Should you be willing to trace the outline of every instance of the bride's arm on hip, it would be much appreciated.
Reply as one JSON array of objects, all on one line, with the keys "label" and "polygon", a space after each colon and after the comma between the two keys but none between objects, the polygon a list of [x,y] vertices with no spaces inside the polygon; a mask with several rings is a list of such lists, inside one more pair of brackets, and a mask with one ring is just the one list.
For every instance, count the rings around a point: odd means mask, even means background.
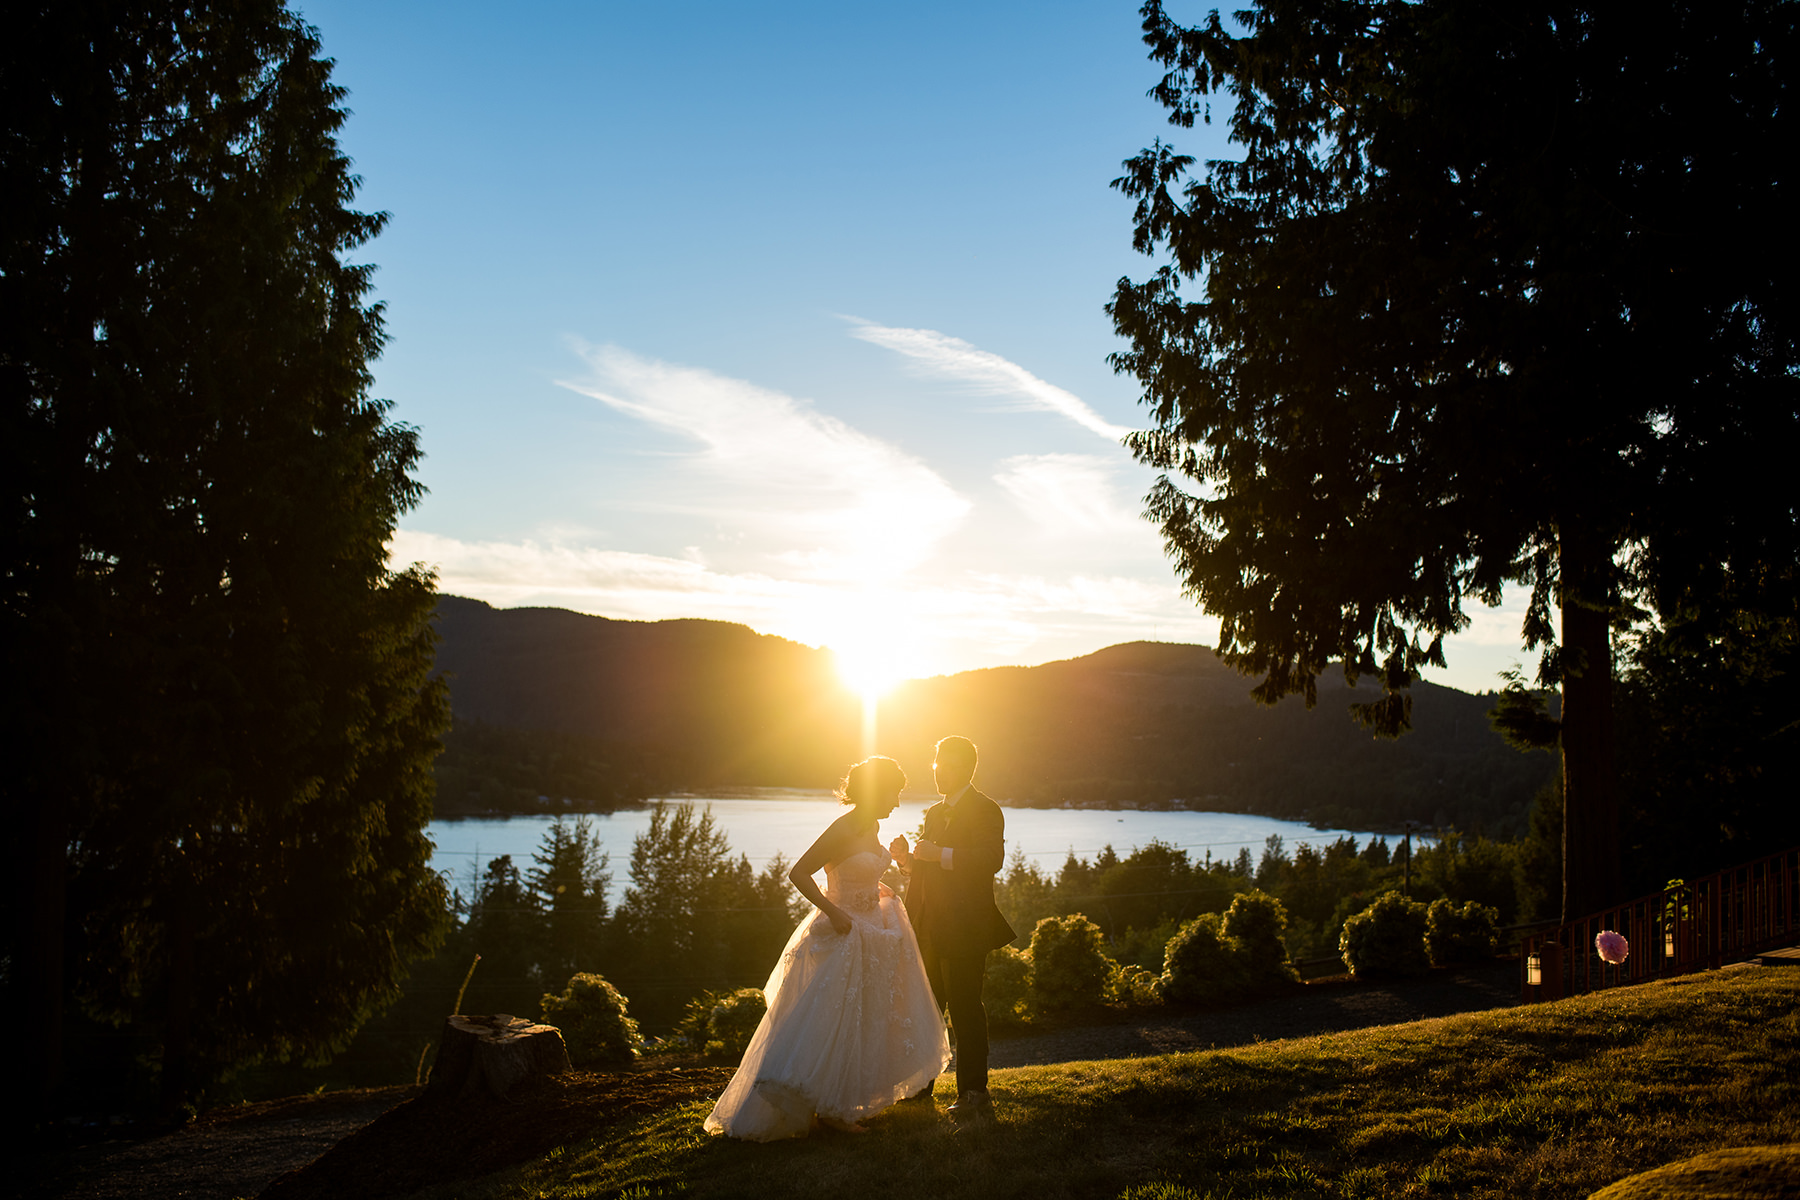
[{"label": "bride's arm on hip", "polygon": [[840,934],[848,934],[852,927],[851,917],[829,900],[819,888],[814,877],[816,873],[830,863],[840,859],[849,833],[842,818],[830,826],[796,862],[789,873],[789,878],[799,892],[829,919],[834,929]]}]

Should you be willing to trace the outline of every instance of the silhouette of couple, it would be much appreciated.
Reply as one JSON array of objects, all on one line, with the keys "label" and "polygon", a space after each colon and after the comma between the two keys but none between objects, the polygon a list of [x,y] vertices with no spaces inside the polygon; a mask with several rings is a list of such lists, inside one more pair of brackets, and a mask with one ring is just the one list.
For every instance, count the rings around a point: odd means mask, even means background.
[{"label": "silhouette of couple", "polygon": [[[817,1123],[846,1132],[862,1132],[861,1120],[908,1099],[933,1104],[933,1084],[952,1059],[942,1010],[955,1030],[957,1099],[949,1110],[960,1126],[993,1120],[987,1089],[988,1037],[982,994],[986,955],[1016,936],[993,901],[994,877],[1004,862],[1004,818],[998,804],[972,786],[978,758],[973,742],[953,735],[937,742],[933,773],[942,800],[928,809],[920,837],[910,850],[903,836],[882,847],[877,825],[895,809],[907,779],[895,760],[875,756],[852,766],[840,788],[840,799],[850,806],[797,861],[789,878],[815,908],[790,937],[764,988],[768,1008],[735,1074],[704,1124],[711,1132],[759,1142],[804,1135]],[[881,880],[891,861],[907,878],[904,904]],[[822,867],[828,883],[822,892],[813,877]]]}]

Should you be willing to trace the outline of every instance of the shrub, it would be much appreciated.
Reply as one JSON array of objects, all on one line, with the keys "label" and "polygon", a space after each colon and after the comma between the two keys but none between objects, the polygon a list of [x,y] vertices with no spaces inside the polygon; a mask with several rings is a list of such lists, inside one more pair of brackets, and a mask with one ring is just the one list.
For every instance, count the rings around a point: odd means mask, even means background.
[{"label": "shrub", "polygon": [[741,988],[726,994],[717,1001],[708,1014],[706,1029],[707,1035],[703,1049],[706,1054],[741,1058],[767,1010],[766,998],[762,990],[757,988]]},{"label": "shrub", "polygon": [[1298,977],[1289,961],[1284,935],[1288,921],[1286,910],[1280,900],[1260,890],[1236,894],[1222,921],[1221,933],[1240,956],[1248,985],[1253,990],[1263,990],[1296,982]]},{"label": "shrub", "polygon": [[1161,974],[1133,964],[1123,963],[1115,965],[1108,983],[1108,1000],[1139,1007],[1150,1007],[1163,1003],[1163,980]]},{"label": "shrub", "polygon": [[1215,1002],[1235,998],[1248,990],[1249,980],[1241,956],[1222,932],[1223,920],[1220,914],[1208,912],[1183,924],[1165,948],[1165,966],[1162,975],[1162,993],[1166,1000],[1177,1003]]},{"label": "shrub", "polygon": [[1347,968],[1357,977],[1376,977],[1415,974],[1428,969],[1429,963],[1425,945],[1427,907],[1393,891],[1381,894],[1370,906],[1346,920],[1340,939],[1340,949]]},{"label": "shrub", "polygon": [[1498,944],[1498,910],[1469,899],[1460,908],[1441,898],[1430,903],[1426,915],[1425,941],[1430,962],[1437,965],[1484,960],[1493,956]]},{"label": "shrub", "polygon": [[577,1067],[626,1061],[636,1056],[641,1040],[637,1025],[627,1014],[627,999],[600,975],[588,973],[579,973],[571,977],[562,994],[544,994],[542,1001],[543,1020],[561,1030],[572,1064]]},{"label": "shrub", "polygon": [[983,998],[990,1025],[996,1028],[1014,1028],[1028,1024],[1030,1017],[1030,986],[1032,959],[1028,952],[1007,945],[992,954],[987,959]]},{"label": "shrub", "polygon": [[1063,917],[1047,917],[1038,922],[1031,939],[1031,993],[1036,1004],[1046,1010],[1103,1004],[1112,964],[1103,947],[1103,936],[1100,927],[1079,913]]},{"label": "shrub", "polygon": [[1138,965],[1159,973],[1162,968],[1167,941],[1179,930],[1181,922],[1177,917],[1170,917],[1144,929],[1130,928],[1113,936],[1108,943],[1108,954],[1121,965]]},{"label": "shrub", "polygon": [[704,990],[686,1001],[682,1014],[668,1039],[655,1044],[656,1049],[684,1050],[695,1053],[704,1053],[706,1044],[710,1036],[709,1025],[712,1010],[728,993]]},{"label": "shrub", "polygon": [[677,1048],[701,1054],[741,1058],[766,1010],[766,998],[760,989],[746,988],[733,991],[704,990],[688,1001],[669,1041]]}]

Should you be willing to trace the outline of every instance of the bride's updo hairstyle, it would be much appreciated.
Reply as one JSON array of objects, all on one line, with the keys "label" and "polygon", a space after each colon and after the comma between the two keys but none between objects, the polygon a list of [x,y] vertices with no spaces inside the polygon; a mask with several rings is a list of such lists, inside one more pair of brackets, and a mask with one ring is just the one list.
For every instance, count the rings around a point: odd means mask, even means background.
[{"label": "bride's updo hairstyle", "polygon": [[898,762],[885,756],[873,756],[852,766],[837,788],[837,794],[841,803],[859,806],[875,799],[890,790],[896,792],[904,789],[908,780]]}]

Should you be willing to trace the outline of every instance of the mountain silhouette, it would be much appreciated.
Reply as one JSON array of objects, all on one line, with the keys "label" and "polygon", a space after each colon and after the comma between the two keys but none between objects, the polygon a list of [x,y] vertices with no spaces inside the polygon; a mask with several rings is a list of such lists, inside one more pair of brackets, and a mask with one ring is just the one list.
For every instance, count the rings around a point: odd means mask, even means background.
[{"label": "mountain silhouette", "polygon": [[[1523,831],[1529,800],[1555,773],[1551,755],[1517,753],[1490,730],[1485,716],[1494,699],[1424,682],[1413,685],[1413,732],[1397,740],[1376,740],[1349,718],[1348,704],[1373,694],[1370,684],[1350,690],[1335,671],[1321,678],[1314,710],[1294,697],[1270,708],[1250,698],[1253,684],[1203,646],[1136,642],[1040,666],[993,668],[904,682],[881,701],[875,750],[898,758],[918,789],[929,788],[932,745],[938,736],[960,732],[981,746],[983,789],[1015,805],[1170,807],[1245,811],[1357,828],[1391,828],[1406,820],[1512,836]],[[438,669],[448,677],[456,723],[440,771],[440,812],[556,804],[602,808],[647,795],[748,786],[827,787],[860,755],[861,702],[837,676],[832,653],[720,621],[627,621],[544,608],[497,610],[479,601],[444,595],[438,605]]]}]

